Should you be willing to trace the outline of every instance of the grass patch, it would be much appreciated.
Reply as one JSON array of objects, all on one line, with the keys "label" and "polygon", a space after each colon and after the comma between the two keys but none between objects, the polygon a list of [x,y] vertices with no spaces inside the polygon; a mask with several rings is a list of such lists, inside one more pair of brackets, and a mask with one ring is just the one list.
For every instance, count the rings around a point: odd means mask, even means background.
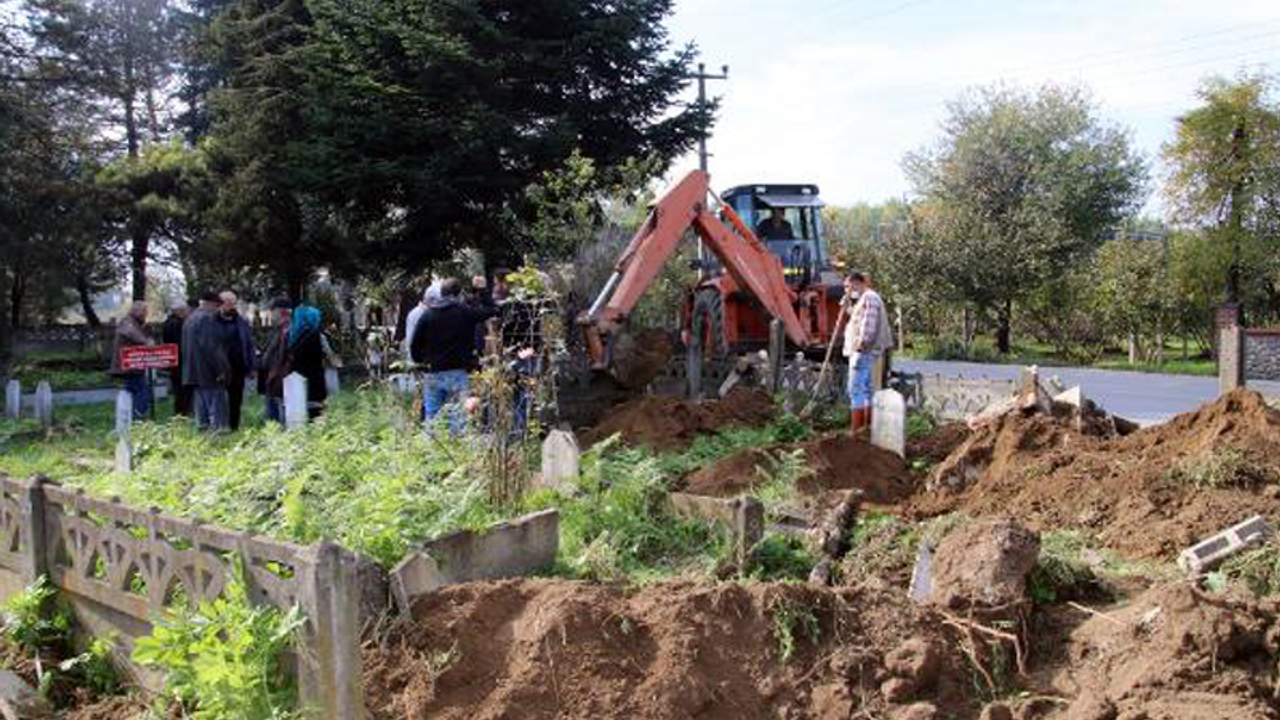
[{"label": "grass patch", "polygon": [[1212,589],[1222,590],[1232,583],[1239,583],[1257,596],[1264,597],[1280,594],[1280,546],[1273,542],[1268,542],[1258,547],[1227,559],[1219,569],[1208,576],[1207,585]]},{"label": "grass patch", "polygon": [[1256,461],[1247,451],[1231,446],[1213,447],[1200,454],[1184,459],[1170,471],[1169,478],[1176,482],[1193,484],[1201,488],[1256,488],[1272,480],[1274,472],[1265,465]]},{"label": "grass patch", "polygon": [[534,496],[526,501],[526,511],[558,506],[561,513],[561,574],[582,579],[647,581],[673,575],[692,574],[708,577],[732,552],[728,533],[708,523],[686,520],[672,515],[665,503],[666,482],[659,458],[640,448],[619,448],[613,440],[598,444],[582,456],[582,473],[575,492],[563,496],[549,491]]},{"label": "grass patch", "polygon": [[[1073,367],[1082,365],[1078,360],[1061,355],[1050,346],[1034,343],[1016,343],[1008,354],[1000,354],[989,338],[977,338],[967,351],[956,338],[926,338],[917,340],[916,345],[898,356],[903,358],[944,361],[953,361],[995,364],[1035,365],[1042,367]],[[1215,376],[1217,372],[1216,362],[1210,357],[1179,357],[1181,348],[1172,337],[1166,343],[1166,359],[1164,363],[1129,363],[1127,353],[1112,348],[1087,366],[1101,369],[1134,372],[1176,374],[1200,376]]]},{"label": "grass patch", "polygon": [[117,385],[118,381],[109,375],[109,361],[101,358],[94,352],[74,353],[39,353],[15,359],[11,368],[11,375],[20,381],[26,392],[33,391],[40,381],[47,381],[55,391],[102,388]]},{"label": "grass patch", "polygon": [[799,640],[803,638],[815,643],[820,639],[820,625],[817,614],[812,608],[796,600],[780,596],[773,601],[771,608],[773,633],[778,644],[778,652],[780,661],[785,664],[791,660],[797,649]]}]

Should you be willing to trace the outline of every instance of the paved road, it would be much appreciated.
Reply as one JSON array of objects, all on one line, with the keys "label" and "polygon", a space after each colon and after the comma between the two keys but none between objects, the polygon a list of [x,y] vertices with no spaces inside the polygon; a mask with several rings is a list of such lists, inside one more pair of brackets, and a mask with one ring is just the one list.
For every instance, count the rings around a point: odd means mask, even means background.
[{"label": "paved road", "polygon": [[[1042,378],[1057,376],[1067,388],[1080,384],[1086,396],[1117,415],[1145,424],[1162,422],[1177,414],[1193,410],[1218,396],[1217,378],[1076,368],[1054,368],[1041,368]],[[894,363],[895,369],[954,377],[1017,378],[1023,366],[896,359]],[[1280,382],[1253,382],[1249,385],[1270,397],[1280,397]]]}]

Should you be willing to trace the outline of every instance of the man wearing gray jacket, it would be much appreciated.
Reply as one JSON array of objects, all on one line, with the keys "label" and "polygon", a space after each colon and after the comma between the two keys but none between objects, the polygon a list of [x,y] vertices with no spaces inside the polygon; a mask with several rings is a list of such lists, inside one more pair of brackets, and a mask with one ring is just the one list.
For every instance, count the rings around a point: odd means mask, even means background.
[{"label": "man wearing gray jacket", "polygon": [[218,431],[229,428],[229,403],[228,386],[232,371],[230,352],[232,344],[226,325],[218,319],[222,301],[216,293],[208,292],[201,295],[199,308],[190,315],[183,328],[182,361],[184,385],[193,387],[197,428]]}]

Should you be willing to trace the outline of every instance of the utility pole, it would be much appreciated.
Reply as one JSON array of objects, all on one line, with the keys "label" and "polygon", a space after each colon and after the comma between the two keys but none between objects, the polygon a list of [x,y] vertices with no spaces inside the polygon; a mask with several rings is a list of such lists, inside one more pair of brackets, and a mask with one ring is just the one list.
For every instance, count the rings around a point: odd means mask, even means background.
[{"label": "utility pole", "polygon": [[[706,84],[708,80],[728,80],[729,66],[723,65],[721,69],[721,74],[707,74],[705,63],[699,63],[697,74],[692,77],[698,81],[698,107],[705,112],[708,103],[706,91]],[[708,160],[709,156],[706,145],[708,130],[707,124],[704,122],[699,139],[699,169],[704,172],[708,172]]]},{"label": "utility pole", "polygon": [[[699,63],[697,73],[692,76],[698,83],[698,106],[700,111],[706,113],[708,104],[706,85],[708,80],[728,80],[729,65],[723,65],[720,74],[707,74],[705,63]],[[707,147],[708,123],[704,120],[699,137],[699,167],[702,172],[708,172],[708,164],[709,155]],[[700,237],[697,243],[697,251],[700,281],[704,277],[707,254],[704,242]]]}]

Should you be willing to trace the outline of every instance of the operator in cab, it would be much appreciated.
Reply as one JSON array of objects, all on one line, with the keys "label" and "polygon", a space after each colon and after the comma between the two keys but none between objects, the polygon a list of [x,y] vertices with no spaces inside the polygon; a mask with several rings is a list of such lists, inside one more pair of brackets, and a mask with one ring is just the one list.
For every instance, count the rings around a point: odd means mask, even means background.
[{"label": "operator in cab", "polygon": [[770,210],[770,216],[758,223],[755,231],[758,238],[765,240],[789,240],[794,239],[794,232],[791,224],[785,218],[784,209],[775,207]]}]

